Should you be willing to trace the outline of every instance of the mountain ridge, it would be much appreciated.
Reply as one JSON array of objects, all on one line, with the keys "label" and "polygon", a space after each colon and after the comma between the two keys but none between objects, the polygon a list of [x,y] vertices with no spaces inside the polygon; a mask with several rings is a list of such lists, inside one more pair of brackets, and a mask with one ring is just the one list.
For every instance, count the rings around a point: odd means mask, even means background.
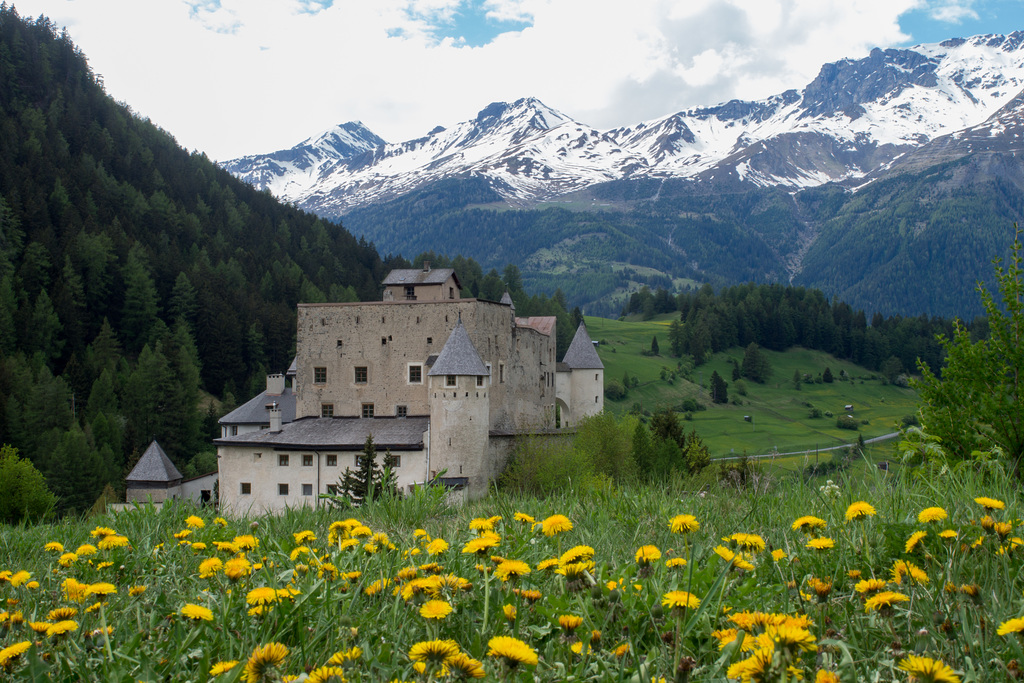
[{"label": "mountain ridge", "polygon": [[834,182],[852,183],[878,176],[905,155],[937,138],[981,125],[1024,90],[1024,31],[1003,35],[976,36],[905,48],[873,49],[866,57],[827,63],[803,89],[786,91],[757,101],[738,100],[676,112],[653,120],[608,130],[594,129],[531,97],[486,106],[474,118],[446,129],[439,127],[419,139],[335,153],[329,163],[297,169],[257,163],[258,155],[224,163],[224,167],[244,180],[314,213],[336,220],[353,209],[396,198],[440,180],[477,176],[485,178],[509,206],[527,208],[609,181],[650,178],[688,178],[700,181],[730,175],[742,184],[756,187],[783,186],[794,190]]}]

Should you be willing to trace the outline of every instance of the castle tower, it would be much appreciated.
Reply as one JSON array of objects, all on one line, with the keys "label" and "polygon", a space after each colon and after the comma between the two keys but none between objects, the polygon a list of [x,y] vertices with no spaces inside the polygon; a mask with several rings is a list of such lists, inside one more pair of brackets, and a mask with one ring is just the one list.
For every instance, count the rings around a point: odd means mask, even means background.
[{"label": "castle tower", "polygon": [[575,427],[582,418],[602,412],[604,401],[604,366],[586,329],[585,324],[581,322],[558,370],[556,378],[556,395],[561,412],[561,427]]},{"label": "castle tower", "polygon": [[470,497],[483,496],[487,490],[487,483],[494,474],[488,463],[490,373],[469,337],[460,317],[428,374],[428,400],[430,407],[430,476],[441,475],[446,483],[466,486]]}]

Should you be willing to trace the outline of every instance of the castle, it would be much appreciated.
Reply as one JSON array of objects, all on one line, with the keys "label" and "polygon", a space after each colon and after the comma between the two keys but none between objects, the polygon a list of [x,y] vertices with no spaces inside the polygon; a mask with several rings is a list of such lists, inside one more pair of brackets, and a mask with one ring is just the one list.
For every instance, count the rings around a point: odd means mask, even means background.
[{"label": "castle", "polygon": [[[259,513],[319,503],[319,493],[333,493],[346,466],[355,470],[367,436],[371,434],[378,453],[390,451],[399,487],[405,491],[430,482],[443,484],[474,498],[485,495],[489,482],[501,472],[517,435],[556,429],[556,405],[561,428],[572,428],[581,418],[603,411],[603,366],[582,322],[561,363],[555,361],[555,317],[516,317],[514,304],[507,293],[500,302],[461,298],[458,276],[452,269],[431,269],[428,262],[423,268],[394,270],[385,278],[382,301],[298,305],[297,353],[293,368],[294,421],[285,421],[276,399],[265,404],[266,421],[246,431],[225,424],[221,438],[214,440],[218,450],[220,503],[227,513]],[[286,395],[283,376],[268,378],[277,395]]]}]

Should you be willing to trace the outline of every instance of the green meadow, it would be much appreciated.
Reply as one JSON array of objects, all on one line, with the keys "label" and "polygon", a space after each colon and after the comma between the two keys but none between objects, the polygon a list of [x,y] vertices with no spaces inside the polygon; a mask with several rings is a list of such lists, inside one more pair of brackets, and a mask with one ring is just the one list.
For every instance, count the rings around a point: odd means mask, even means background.
[{"label": "green meadow", "polygon": [[[732,360],[742,364],[744,349],[738,347],[714,355],[710,361],[675,379],[661,375],[677,370],[678,359],[670,354],[669,325],[675,316],[667,315],[648,321],[618,321],[599,318],[586,318],[589,334],[598,344],[598,353],[605,366],[605,382],[636,376],[638,383],[622,401],[605,400],[605,408],[615,414],[629,413],[638,404],[643,411],[657,412],[668,407],[678,407],[687,399],[694,399],[708,408],[688,414],[685,428],[695,429],[716,457],[778,453],[799,453],[828,458],[821,450],[857,441],[859,434],[866,440],[896,432],[903,417],[917,413],[915,391],[887,383],[879,374],[819,351],[795,348],[783,353],[762,349],[774,372],[764,385],[743,378],[744,396],[732,380]],[[713,404],[708,389],[712,371],[717,371],[728,383],[729,404]],[[799,391],[793,387],[794,371],[816,377],[828,367],[836,379],[831,383],[801,383]],[[860,423],[857,431],[836,427],[836,416],[850,414]],[[644,355],[657,336],[660,356]],[[811,418],[811,406],[819,409],[823,417]],[[842,370],[851,378],[847,381],[839,380]]]}]

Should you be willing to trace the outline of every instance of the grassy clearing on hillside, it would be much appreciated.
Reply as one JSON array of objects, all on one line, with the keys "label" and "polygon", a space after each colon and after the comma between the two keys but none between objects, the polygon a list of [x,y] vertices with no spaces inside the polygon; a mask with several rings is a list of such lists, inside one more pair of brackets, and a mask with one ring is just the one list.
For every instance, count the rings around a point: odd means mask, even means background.
[{"label": "grassy clearing on hillside", "polygon": [[909,472],[873,473],[825,489],[796,479],[694,493],[683,480],[655,487],[569,491],[544,500],[500,493],[467,506],[453,508],[428,492],[400,501],[383,501],[355,513],[303,509],[257,519],[217,520],[211,513],[181,506],[8,530],[0,538],[0,594],[8,601],[0,617],[0,666],[11,680],[199,681],[276,680],[427,681],[482,675],[489,681],[632,681],[693,680],[904,680],[906,667],[942,665],[943,681],[1011,680],[1012,660],[1024,658],[1018,631],[1024,630],[1021,584],[1024,544],[1013,529],[1024,508],[1016,483],[1006,476],[945,473],[938,484]]},{"label": "grassy clearing on hillside", "polygon": [[[715,456],[771,453],[775,448],[780,453],[810,451],[856,441],[859,433],[866,439],[894,432],[903,416],[916,414],[916,394],[913,390],[884,383],[883,378],[849,362],[842,361],[822,352],[796,348],[784,353],[762,350],[772,365],[774,375],[763,385],[744,379],[747,396],[739,396],[732,381],[732,359],[742,364],[743,348],[717,354],[690,374],[693,382],[678,377],[673,383],[661,378],[662,369],[675,370],[678,359],[671,357],[668,337],[669,325],[674,316],[662,316],[652,321],[634,322],[587,318],[588,331],[594,340],[604,342],[597,348],[605,368],[606,380],[622,380],[624,373],[638,378],[639,386],[630,390],[627,398],[619,402],[606,401],[606,409],[620,415],[631,410],[635,402],[652,412],[681,404],[684,399],[693,398],[707,406],[707,410],[694,413],[686,428],[695,428]],[[854,379],[829,383],[802,384],[799,392],[793,388],[794,371],[817,376],[828,366],[837,379],[843,369]],[[729,405],[713,405],[707,390],[712,371],[717,371],[729,384]],[[859,421],[868,420],[856,431],[837,428],[835,416],[845,414],[844,405],[854,405],[853,416]],[[643,356],[657,335],[661,356]],[[833,417],[811,418],[808,403]]]}]

